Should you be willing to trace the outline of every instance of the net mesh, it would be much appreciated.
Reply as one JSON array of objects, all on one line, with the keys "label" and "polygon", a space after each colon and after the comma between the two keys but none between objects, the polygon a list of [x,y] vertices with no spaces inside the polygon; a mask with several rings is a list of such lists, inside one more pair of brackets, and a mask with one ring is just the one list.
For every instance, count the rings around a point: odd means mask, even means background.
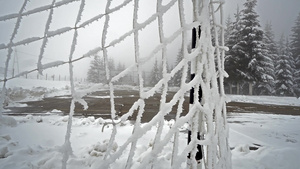
[{"label": "net mesh", "polygon": [[[26,10],[26,6],[30,5],[30,0],[25,0],[17,13],[0,16],[0,23],[5,24],[14,19],[15,23],[11,31],[11,35],[7,41],[0,44],[0,52],[5,51],[3,84],[2,89],[1,102],[4,103],[6,92],[6,83],[10,80],[34,72],[42,73],[47,70],[68,64],[72,97],[67,128],[63,150],[62,168],[67,168],[68,161],[72,153],[72,149],[70,140],[72,127],[72,119],[75,112],[75,103],[78,102],[87,108],[88,106],[82,95],[78,94],[74,82],[74,64],[81,62],[85,59],[100,53],[104,57],[107,85],[109,86],[111,114],[111,124],[113,128],[108,143],[107,150],[104,155],[100,157],[101,168],[116,168],[112,165],[120,158],[126,158],[123,168],[160,168],[160,161],[156,158],[167,146],[171,147],[168,168],[182,168],[182,166],[197,168],[197,161],[192,159],[189,165],[184,165],[190,152],[192,157],[196,156],[198,143],[203,146],[203,159],[201,165],[207,169],[216,168],[230,168],[230,151],[228,145],[228,128],[226,120],[226,107],[223,80],[226,75],[224,68],[224,53],[226,49],[224,45],[224,33],[222,7],[224,1],[195,0],[190,2],[179,0],[173,0],[167,1],[157,0],[153,13],[147,16],[142,15],[142,4],[147,2],[137,0],[113,1],[109,0],[87,17],[83,14],[88,11],[89,1],[81,0],[65,0],[59,1],[53,0],[51,3]],[[120,116],[117,115],[114,92],[119,80],[132,72],[136,71],[139,96],[127,112]],[[37,66],[8,78],[9,66],[13,53],[13,48],[38,43],[38,54],[36,58]],[[133,61],[126,69],[115,75],[111,72],[108,62],[110,55],[117,45],[121,45],[130,41],[132,52],[129,59]],[[70,38],[69,42],[63,47],[69,50],[61,59],[45,63],[45,53],[53,48],[47,46],[54,38],[59,40],[66,36]],[[145,87],[145,79],[143,73],[148,62],[157,58],[161,65],[161,78],[152,88]],[[24,26],[35,28],[22,22],[28,18],[40,13],[44,15],[44,20],[38,21],[43,28],[39,36],[35,35],[23,38],[21,34]],[[139,161],[135,160],[138,142],[143,142],[142,137],[155,127],[155,133],[148,153]],[[133,116],[135,116],[131,135],[113,151],[115,143],[119,133],[119,126]],[[142,117],[150,112],[145,111],[146,100],[159,93],[160,97],[159,111],[146,123],[142,123]],[[81,33],[95,26],[98,44],[93,47],[82,44]],[[170,60],[171,46],[179,40],[183,58],[169,71]],[[54,24],[59,17],[67,14],[65,7],[70,7],[76,11],[72,20],[74,26],[56,26],[61,24]],[[198,98],[199,92],[194,93],[194,103],[189,106],[189,110],[183,110],[183,104],[187,101],[186,96],[192,87],[197,92],[201,85],[202,97],[200,102]],[[169,83],[179,71],[182,75],[180,86],[171,98],[167,99],[170,92]],[[127,26],[123,23],[114,25],[114,17],[123,17],[116,14],[124,9],[130,9],[129,19],[131,23]],[[187,123],[191,132],[191,142],[183,144],[178,140],[183,134],[180,129],[185,128]],[[192,28],[201,29],[201,35],[197,36],[195,48],[189,50]],[[167,27],[170,10],[176,10],[176,16],[171,16],[171,21],[176,20],[177,27],[171,31]],[[166,118],[175,107],[176,114],[173,123],[166,129]],[[193,79],[187,82],[189,65],[191,65],[191,72],[195,75]],[[78,52],[82,48],[86,48],[85,52]],[[201,133],[202,139],[197,138],[198,133]],[[148,28],[153,34],[145,33]],[[157,37],[151,42],[151,36]],[[121,34],[117,29],[122,29]],[[126,21],[127,14],[123,19]],[[61,9],[65,13],[60,13]]]}]

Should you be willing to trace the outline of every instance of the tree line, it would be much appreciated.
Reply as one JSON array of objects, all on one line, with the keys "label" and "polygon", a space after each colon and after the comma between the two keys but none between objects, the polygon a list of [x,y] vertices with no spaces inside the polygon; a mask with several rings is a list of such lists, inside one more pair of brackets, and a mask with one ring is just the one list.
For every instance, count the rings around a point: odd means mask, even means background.
[{"label": "tree line", "polygon": [[[225,40],[225,45],[230,49],[226,52],[225,63],[225,69],[229,76],[224,83],[226,92],[230,94],[244,94],[267,95],[292,96],[300,96],[300,12],[291,31],[291,36],[286,36],[282,35],[279,41],[276,41],[274,33],[272,29],[272,24],[269,22],[262,28],[259,21],[259,16],[255,10],[257,4],[257,0],[247,0],[244,4],[243,9],[237,8],[233,21],[229,16],[226,21]],[[95,59],[91,62],[91,66],[88,72],[87,80],[91,82],[105,82],[105,71],[104,60],[99,56],[95,56]],[[150,75],[143,72],[145,86],[154,86],[162,77],[161,64],[155,59]],[[115,67],[113,59],[109,59],[108,64],[112,75],[125,69],[124,64],[120,63]],[[182,71],[181,69],[169,82],[169,86],[180,86]],[[127,75],[119,82],[126,84],[134,82],[137,75]],[[175,62],[178,64],[182,59],[182,49],[180,49]]]},{"label": "tree line", "polygon": [[[95,55],[93,59],[90,63],[90,67],[87,73],[87,81],[93,83],[107,83],[105,65],[104,57],[102,57],[99,55]],[[116,67],[115,62],[113,58],[108,58],[108,68],[110,72],[110,75],[113,76],[119,73],[124,70],[125,70],[125,65],[120,62],[119,62],[117,66]],[[127,76],[121,79],[119,80],[121,81],[130,81],[130,77]]]},{"label": "tree line", "polygon": [[[93,83],[101,83],[105,84],[109,82],[106,78],[106,70],[104,57],[99,55],[95,55],[93,59],[91,60],[89,69],[87,73],[87,81]],[[112,77],[120,73],[126,69],[126,67],[124,63],[120,62],[116,65],[113,57],[109,57],[107,61],[108,69],[109,69],[110,77]],[[115,84],[122,85],[122,84],[129,85],[138,85],[138,74],[136,70],[135,70],[128,72],[125,76],[119,79]],[[151,86],[152,84],[150,78],[151,74],[153,73],[143,71],[142,73],[143,73],[144,82],[146,86]]]},{"label": "tree line", "polygon": [[[289,38],[282,35],[278,42],[275,41],[275,37],[272,29],[272,25],[269,21],[262,30],[259,20],[259,15],[255,12],[255,7],[257,4],[257,0],[247,0],[244,4],[244,8],[240,11],[238,7],[234,17],[233,22],[230,17],[226,20],[225,45],[230,49],[226,52],[225,69],[230,76],[225,80],[225,84],[228,93],[246,94],[267,95],[294,96],[300,96],[300,12],[292,29],[292,33]],[[235,93],[233,90],[234,87]]]},{"label": "tree line", "polygon": [[[274,33],[272,29],[272,24],[269,22],[262,28],[259,21],[259,15],[256,13],[255,8],[257,4],[257,0],[248,0],[244,4],[244,8],[240,11],[238,7],[233,19],[233,22],[229,16],[226,21],[226,28],[224,37],[225,41],[225,45],[230,49],[226,52],[225,63],[225,69],[229,76],[224,82],[226,93],[233,94],[277,95],[282,96],[300,96],[300,12],[292,29],[292,34],[289,36],[282,35],[279,41],[276,41]],[[151,80],[154,84],[161,78],[161,71],[159,71],[159,66],[156,61],[152,70],[152,75]],[[175,74],[169,83],[170,86],[180,86],[182,74],[182,70]],[[177,56],[176,63],[177,65],[182,59],[182,49],[180,49]],[[186,81],[189,81],[189,75],[187,75]]]}]

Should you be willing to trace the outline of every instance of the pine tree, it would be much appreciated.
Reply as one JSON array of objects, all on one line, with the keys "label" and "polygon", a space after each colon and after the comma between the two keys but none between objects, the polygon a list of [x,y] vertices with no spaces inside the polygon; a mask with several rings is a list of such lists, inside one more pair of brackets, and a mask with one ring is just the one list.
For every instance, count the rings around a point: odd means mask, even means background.
[{"label": "pine tree", "polygon": [[[174,75],[173,80],[173,85],[179,87],[181,83],[182,73],[183,69],[181,69]],[[182,60],[183,56],[183,52],[182,48],[181,48],[177,55],[176,61],[176,65]]]},{"label": "pine tree", "polygon": [[110,71],[114,71],[116,69],[115,66],[114,59],[113,58],[109,58],[108,61],[108,66]]},{"label": "pine tree", "polygon": [[241,21],[242,26],[241,35],[242,38],[240,42],[238,42],[237,46],[240,46],[241,50],[240,52],[241,54],[241,67],[239,67],[239,72],[243,78],[243,80],[251,82],[260,81],[264,78],[265,73],[264,68],[265,61],[262,52],[262,48],[263,44],[262,42],[263,36],[263,32],[260,27],[258,19],[259,15],[254,11],[254,9],[257,3],[257,0],[248,0],[244,3],[245,9],[241,10],[242,14]]},{"label": "pine tree", "polygon": [[289,45],[288,37],[285,43],[284,42],[284,36],[282,35],[280,40],[279,43],[279,57],[276,66],[276,74],[277,78],[276,83],[276,93],[277,95],[286,96],[292,96],[294,95],[293,86],[293,70],[291,64],[292,58],[292,54]]},{"label": "pine tree", "polygon": [[157,60],[156,58],[153,68],[151,72],[150,83],[153,87],[161,78],[162,74],[159,67]]},{"label": "pine tree", "polygon": [[119,62],[117,67],[116,70],[118,70],[120,72],[124,70],[126,69],[124,68],[126,68],[124,63]]},{"label": "pine tree", "polygon": [[293,61],[295,65],[294,68],[293,73],[294,71],[294,89],[295,93],[299,98],[300,96],[300,12],[295,22],[295,24],[293,28],[292,27],[291,44],[291,50],[293,58]]},{"label": "pine tree", "polygon": [[105,82],[105,71],[104,62],[103,58],[102,58],[98,55],[96,55],[92,61],[91,60],[89,71],[88,69],[87,77],[87,81],[89,82],[96,83]]},{"label": "pine tree", "polygon": [[239,66],[239,59],[240,59],[239,55],[240,47],[235,45],[241,40],[240,30],[241,32],[241,25],[240,18],[241,12],[240,14],[239,6],[235,15],[235,21],[232,23],[227,23],[227,28],[226,30],[228,31],[226,37],[227,37],[226,44],[225,44],[229,49],[228,53],[227,51],[226,53],[225,68],[229,76],[226,80],[227,81],[230,83],[233,82],[237,82],[241,80],[241,77],[239,77],[239,73],[236,71]]},{"label": "pine tree", "polygon": [[[179,70],[174,76],[172,80],[172,85],[175,86],[179,87],[181,84],[182,75],[183,71],[183,68]],[[181,47],[177,55],[175,66],[177,66],[179,62],[181,62],[183,58],[183,47]],[[189,77],[190,71],[190,64],[188,64],[187,77],[187,79],[185,79],[187,83],[190,79],[189,80],[190,75]],[[190,43],[187,47],[188,52],[191,52],[191,45]]]},{"label": "pine tree", "polygon": [[262,51],[264,58],[263,64],[264,66],[264,74],[261,80],[262,81],[257,82],[256,86],[255,87],[257,94],[264,95],[268,95],[275,94],[275,71],[274,62],[277,60],[278,56],[276,44],[274,38],[274,34],[272,30],[272,26],[271,23],[267,23],[264,30]]},{"label": "pine tree", "polygon": [[224,34],[225,45],[228,44],[230,35],[231,33],[231,31],[233,23],[231,20],[230,14],[227,18],[225,23],[226,27]]}]

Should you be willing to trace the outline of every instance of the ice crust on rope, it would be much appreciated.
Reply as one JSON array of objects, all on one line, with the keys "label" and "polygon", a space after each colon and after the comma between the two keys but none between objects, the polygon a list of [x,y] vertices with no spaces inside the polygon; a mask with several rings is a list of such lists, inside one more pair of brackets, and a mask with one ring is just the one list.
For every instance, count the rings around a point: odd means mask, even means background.
[{"label": "ice crust on rope", "polygon": [[[41,48],[40,47],[40,51],[38,59],[37,68],[39,73],[42,74],[43,68],[42,64],[42,60],[46,45],[48,40],[47,36],[44,36]],[[44,35],[47,35],[48,32],[50,27],[51,21],[52,23],[53,8],[51,8],[49,13],[45,28],[44,33]],[[56,0],[53,0],[51,6],[54,6]]]},{"label": "ice crust on rope", "polygon": [[[9,64],[11,57],[12,51],[12,47],[11,45],[8,49],[8,52],[5,64],[4,76],[4,80],[5,80],[2,87],[1,93],[0,104],[1,104],[0,109],[0,121],[13,121],[15,120],[10,118],[12,117],[8,117],[8,118],[2,116],[2,112],[4,111],[4,107],[3,109],[5,99],[6,91],[6,82]],[[12,44],[15,37],[17,33],[20,26],[21,21],[22,19],[21,15],[25,9],[26,6],[28,1],[26,0],[25,0],[19,12],[16,24],[15,25],[14,30],[12,34],[10,39],[9,44]]]},{"label": "ice crust on rope", "polygon": [[[71,102],[69,116],[67,128],[64,145],[62,146],[63,148],[63,154],[62,165],[62,169],[66,169],[67,167],[67,162],[69,158],[69,156],[73,154],[70,140],[71,134],[72,122],[72,118],[74,114],[75,108],[75,102],[77,102],[83,105],[85,110],[86,108],[87,110],[88,106],[87,103],[81,98],[82,96],[76,94],[74,83],[73,72],[73,65],[71,61],[72,61],[73,55],[74,54],[78,36],[77,29],[75,29],[71,46],[69,57],[69,68],[70,80],[71,90],[72,100]],[[75,25],[76,25],[80,22],[82,14],[85,4],[85,0],[81,0],[80,8],[79,9],[76,20]]]},{"label": "ice crust on rope", "polygon": [[47,32],[47,36],[50,37],[62,34],[71,30],[73,28],[69,27],[65,27],[63,28],[58,29],[55,31],[49,31]]},{"label": "ice crust on rope", "polygon": [[[54,7],[51,5],[44,5],[46,6],[38,7],[29,11],[24,12],[21,14],[15,13],[17,14],[9,14],[4,16],[0,16],[0,21],[4,21],[16,18],[20,16],[26,16],[36,13],[45,11],[50,9]],[[55,3],[55,7],[57,7],[68,4],[72,2],[78,1],[80,0],[63,0],[59,2],[57,2]]]},{"label": "ice crust on rope", "polygon": [[[75,89],[74,81],[73,62],[102,52],[104,56],[106,77],[110,95],[111,113],[110,125],[112,123],[111,135],[105,142],[106,151],[101,153],[93,167],[110,168],[118,159],[125,158],[123,168],[160,168],[160,161],[154,157],[165,149],[168,144],[173,144],[170,154],[169,168],[180,168],[185,163],[187,154],[191,152],[193,157],[196,152],[196,147],[198,143],[204,146],[204,153],[203,165],[205,169],[220,168],[231,168],[230,159],[230,151],[228,147],[228,129],[226,119],[225,97],[223,85],[223,78],[228,75],[224,70],[224,53],[227,49],[224,45],[224,24],[221,18],[221,23],[216,23],[215,13],[219,12],[222,18],[222,6],[224,1],[195,0],[193,3],[194,21],[190,23],[185,22],[184,0],[172,0],[162,6],[162,0],[157,0],[156,12],[142,23],[137,23],[140,0],[125,0],[118,6],[110,9],[111,1],[107,1],[105,11],[98,14],[85,21],[81,22],[81,16],[84,11],[85,1],[81,0],[74,27],[65,27],[50,31],[54,8],[76,1],[74,0],[65,0],[57,2],[53,0],[51,4],[43,6],[24,12],[25,7],[28,0],[25,0],[20,13],[0,16],[0,21],[18,18],[10,42],[6,44],[0,44],[0,49],[8,49],[7,61],[5,65],[6,72],[0,101],[4,103],[5,93],[5,86],[7,79],[7,70],[12,51],[12,46],[25,45],[33,42],[42,40],[37,69],[40,73],[44,70],[65,64],[69,64],[70,85],[72,98],[69,115],[64,119],[68,121],[64,144],[60,147],[62,154],[62,169],[68,168],[68,160],[73,151],[70,140],[72,127],[72,118],[75,112],[75,102],[80,103],[86,110],[89,104],[82,98],[89,93],[99,90],[99,86],[82,91]],[[118,119],[116,115],[115,104],[114,83],[131,72],[133,70],[137,70],[139,86],[139,97],[133,104],[129,110]],[[108,65],[108,49],[131,36],[134,38],[135,63],[120,73],[112,77]],[[82,28],[100,19],[104,19],[102,36],[98,46],[77,59],[73,59],[77,43],[78,33]],[[70,31],[74,31],[73,38],[70,48],[68,61],[57,61],[41,64],[48,39]],[[45,25],[43,37],[30,37],[15,43],[13,41],[20,25],[22,17],[45,11],[49,12],[47,21]],[[133,1],[133,22],[132,29],[112,41],[107,42],[107,34],[110,23],[110,15],[126,6]],[[160,52],[162,57],[163,76],[154,87],[147,89],[143,86],[144,82],[141,66]],[[147,56],[140,57],[140,45],[139,32],[155,21],[158,21],[159,43]],[[175,41],[181,35],[183,51],[183,58],[168,74],[167,63],[168,45]],[[172,33],[169,37],[165,37],[163,15],[176,5],[178,5],[180,21],[180,28]],[[141,124],[141,119],[145,111],[145,99],[152,97],[161,91],[160,110],[148,123]],[[116,139],[119,133],[117,126],[125,122],[133,115],[137,110],[137,116],[132,129],[132,135],[121,144],[116,147]],[[190,108],[185,116],[181,116],[185,94],[193,87],[196,92],[200,84],[204,95],[200,104],[197,91],[194,96],[195,103]],[[178,148],[179,129],[188,123],[192,123],[192,141],[180,152]],[[156,131],[150,146],[140,159],[136,161],[137,155],[137,146],[140,139],[154,128]],[[168,82],[182,69],[181,87],[169,102],[165,101],[168,93]],[[188,43],[191,29],[201,25],[201,38],[197,40],[197,47],[191,51],[188,50]],[[176,104],[178,104],[176,118],[164,136],[163,134],[165,118]],[[186,84],[188,66],[189,62],[195,64],[195,78]],[[198,131],[204,134],[204,139],[198,141],[197,136]],[[104,144],[95,145],[94,149],[103,149]],[[190,168],[196,168],[197,162],[192,160]],[[31,71],[25,71],[15,76],[16,77],[26,74]],[[220,4],[216,11],[213,4]],[[212,46],[212,35],[216,40]],[[217,31],[221,32],[220,38]],[[210,31],[213,26],[213,32]],[[0,119],[3,119],[1,114]]]}]

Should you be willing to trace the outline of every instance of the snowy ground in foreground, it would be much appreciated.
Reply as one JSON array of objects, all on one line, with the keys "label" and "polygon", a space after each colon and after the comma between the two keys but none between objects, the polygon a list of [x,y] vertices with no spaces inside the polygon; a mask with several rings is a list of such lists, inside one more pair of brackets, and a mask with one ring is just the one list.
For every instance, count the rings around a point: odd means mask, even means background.
[{"label": "snowy ground in foreground", "polygon": [[[277,115],[267,114],[234,114],[228,118],[230,129],[230,136],[229,138],[231,147],[236,147],[232,151],[232,156],[233,168],[240,169],[250,169],[254,168],[265,169],[294,169],[299,168],[300,164],[299,158],[300,156],[300,116]],[[249,151],[248,146],[253,146],[259,148],[257,151]]]},{"label": "snowy ground in foreground", "polygon": [[[294,116],[263,114],[246,114],[233,114],[228,118],[230,129],[230,147],[233,148],[232,153],[232,158],[233,168],[238,169],[266,168],[279,169],[294,169],[299,167],[300,163],[299,159],[300,153],[300,116]],[[57,116],[54,110],[52,115],[40,117],[34,116],[18,117],[14,117],[18,122],[17,127],[0,126],[0,169],[55,168],[60,168],[62,159],[61,146],[63,145],[67,122],[67,117]],[[71,140],[74,156],[68,161],[68,167],[74,169],[95,168],[99,167],[101,161],[99,157],[105,152],[106,148],[105,140],[109,138],[112,127],[108,125],[102,130],[103,119],[95,119],[91,117],[89,118],[74,118]],[[134,161],[138,165],[139,161],[151,146],[151,139],[156,131],[154,127],[150,132],[143,137],[138,143],[138,149]],[[129,122],[118,128],[117,142],[120,146],[131,133],[132,126]],[[162,153],[158,155],[158,159],[163,163],[169,163],[170,158],[171,148],[167,146]],[[125,162],[126,158],[120,158],[112,168],[124,168],[121,164]],[[187,134],[182,132],[180,138],[180,144],[186,145]],[[249,150],[249,146],[259,148],[256,150]],[[164,127],[168,127],[172,123],[166,122]]]},{"label": "snowy ground in foreground", "polygon": [[[299,168],[300,164],[300,116],[277,115],[267,114],[257,114],[254,112],[250,114],[238,113],[231,114],[228,118],[230,129],[230,146],[232,149],[232,161],[234,169],[251,169],[255,168],[264,169],[270,168],[275,169],[292,169]],[[16,127],[4,126],[0,119],[0,169],[13,169],[60,168],[62,159],[61,146],[63,145],[66,131],[67,120],[67,116],[59,116],[59,110],[54,110],[47,116],[40,117],[29,115],[25,117],[14,117],[17,121]],[[108,125],[102,130],[104,120],[91,118],[75,118],[73,123],[71,141],[74,154],[68,162],[68,168],[76,169],[93,168],[100,168],[101,161],[99,157],[106,151],[106,142],[111,132],[112,127]],[[22,101],[39,100],[45,97],[49,97],[69,94],[69,82],[64,82],[46,81],[26,79],[16,79],[9,81],[8,88],[12,89],[16,97],[16,101]],[[300,106],[300,100],[292,97],[252,96],[244,96],[228,95],[229,100],[233,101],[266,104],[274,104]],[[154,127],[138,143],[137,154],[133,160],[137,165],[151,147],[151,139],[156,131]],[[132,132],[132,125],[128,122],[118,128],[117,144],[121,145],[124,141]],[[170,162],[171,146],[168,146],[157,156],[162,166]],[[181,132],[180,137],[180,145],[186,145],[187,133]],[[123,169],[122,163],[127,159],[121,158],[111,167]],[[77,84],[75,88],[79,91],[93,86],[84,84]],[[136,87],[124,86],[119,87],[125,89],[134,90]],[[164,127],[169,127],[172,123],[167,121]],[[102,89],[107,87],[99,85],[97,87]],[[4,119],[6,124],[8,119]],[[180,130],[184,131],[185,127]],[[115,148],[119,148],[116,144]]]}]

